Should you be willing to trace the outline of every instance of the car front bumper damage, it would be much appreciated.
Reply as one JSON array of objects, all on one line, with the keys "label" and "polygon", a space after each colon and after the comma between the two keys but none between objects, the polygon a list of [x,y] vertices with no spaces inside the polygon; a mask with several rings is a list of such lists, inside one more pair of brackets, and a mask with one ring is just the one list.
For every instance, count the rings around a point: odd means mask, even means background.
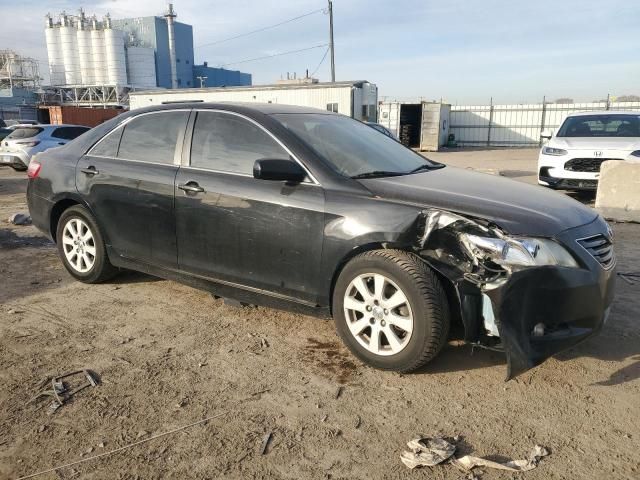
[{"label": "car front bumper damage", "polygon": [[578,243],[578,239],[607,234],[607,224],[600,216],[588,225],[566,230],[555,237],[576,259],[579,268],[547,266],[504,268],[472,254],[461,239],[462,234],[469,233],[487,235],[499,227],[477,220],[438,210],[428,210],[423,212],[416,225],[418,237],[414,248],[425,261],[450,281],[458,301],[458,311],[465,330],[465,340],[475,345],[504,351],[507,358],[507,381],[538,365],[551,356],[581,342],[599,331],[607,318],[614,295],[615,273],[615,261],[606,269],[586,250]]}]

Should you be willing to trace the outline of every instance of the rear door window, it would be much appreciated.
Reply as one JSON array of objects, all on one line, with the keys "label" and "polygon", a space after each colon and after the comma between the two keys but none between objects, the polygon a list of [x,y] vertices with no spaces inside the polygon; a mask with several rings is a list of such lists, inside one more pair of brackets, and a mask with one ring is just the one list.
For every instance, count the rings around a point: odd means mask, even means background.
[{"label": "rear door window", "polygon": [[118,149],[123,129],[121,128],[117,128],[111,132],[101,139],[94,147],[91,151],[90,155],[113,158],[117,157]]},{"label": "rear door window", "polygon": [[59,127],[52,132],[51,136],[55,138],[69,140],[75,139],[83,133],[85,133],[90,128],[82,127]]},{"label": "rear door window", "polygon": [[142,115],[131,120],[124,126],[117,156],[118,158],[158,163],[170,164],[174,163],[174,156],[176,152],[178,137],[186,126],[189,112],[185,111],[169,111]]},{"label": "rear door window", "polygon": [[11,134],[6,139],[22,139],[31,138],[36,136],[43,131],[43,128],[37,127],[18,127],[13,130]]},{"label": "rear door window", "polygon": [[289,155],[279,143],[261,128],[249,121],[237,115],[219,112],[198,112],[193,133],[191,152],[191,166],[233,173],[252,175],[254,162],[259,159],[289,159]]}]

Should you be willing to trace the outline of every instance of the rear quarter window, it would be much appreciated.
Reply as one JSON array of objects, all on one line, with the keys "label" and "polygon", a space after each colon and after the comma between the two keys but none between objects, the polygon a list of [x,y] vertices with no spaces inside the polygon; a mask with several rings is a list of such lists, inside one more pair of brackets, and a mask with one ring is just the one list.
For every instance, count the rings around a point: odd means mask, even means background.
[{"label": "rear quarter window", "polygon": [[44,130],[43,128],[35,127],[18,127],[12,131],[6,139],[22,139],[31,138],[36,136]]},{"label": "rear quarter window", "polygon": [[51,136],[55,138],[69,140],[73,140],[90,129],[86,127],[59,127],[52,132]]}]

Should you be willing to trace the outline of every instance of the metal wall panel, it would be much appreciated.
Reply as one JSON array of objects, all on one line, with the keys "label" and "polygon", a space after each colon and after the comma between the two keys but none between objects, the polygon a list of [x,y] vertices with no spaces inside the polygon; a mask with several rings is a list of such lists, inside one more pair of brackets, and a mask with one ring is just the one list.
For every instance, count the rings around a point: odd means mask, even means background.
[{"label": "metal wall panel", "polygon": [[568,114],[586,111],[621,110],[623,111],[640,110],[640,102],[598,102],[600,103],[544,104],[481,105],[477,106],[452,106],[450,116],[450,132],[454,134],[459,145],[466,146],[540,146],[540,135],[543,130],[556,130]]}]

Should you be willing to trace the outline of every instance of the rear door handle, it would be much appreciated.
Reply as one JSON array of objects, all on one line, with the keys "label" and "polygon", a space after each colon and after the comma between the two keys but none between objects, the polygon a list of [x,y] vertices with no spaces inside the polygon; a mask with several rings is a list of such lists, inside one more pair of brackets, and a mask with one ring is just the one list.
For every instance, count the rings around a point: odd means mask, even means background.
[{"label": "rear door handle", "polygon": [[91,166],[90,167],[81,169],[81,172],[87,175],[94,176],[92,175],[96,175],[100,172],[94,168],[96,167]]},{"label": "rear door handle", "polygon": [[179,189],[184,191],[188,193],[200,193],[204,192],[204,188],[200,187],[198,183],[196,182],[191,181],[184,184],[179,184],[178,187]]}]

